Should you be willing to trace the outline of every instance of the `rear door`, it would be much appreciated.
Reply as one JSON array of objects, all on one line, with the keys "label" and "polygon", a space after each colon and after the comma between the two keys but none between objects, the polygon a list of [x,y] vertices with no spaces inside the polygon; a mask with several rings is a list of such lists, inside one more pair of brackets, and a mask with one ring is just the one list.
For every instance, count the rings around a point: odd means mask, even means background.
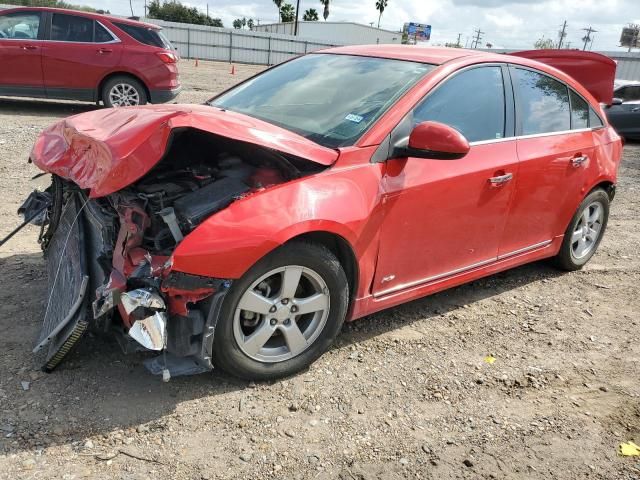
[{"label": "rear door", "polygon": [[597,166],[593,136],[589,124],[589,105],[583,98],[560,81],[539,71],[519,66],[510,68],[516,100],[517,149],[520,166],[513,200],[498,257],[504,257],[549,245],[556,236],[563,234],[581,199],[586,194],[583,190],[588,170]]},{"label": "rear door", "polygon": [[44,96],[43,74],[41,60],[42,37],[44,32],[41,12],[35,11],[24,11],[0,14],[0,59],[2,63],[0,67],[0,95],[7,95]]},{"label": "rear door", "polygon": [[115,35],[99,22],[91,18],[77,15],[52,13],[48,38],[44,43],[42,60],[46,92],[48,97],[94,100],[97,87],[106,74],[118,65],[122,51],[122,45]]}]

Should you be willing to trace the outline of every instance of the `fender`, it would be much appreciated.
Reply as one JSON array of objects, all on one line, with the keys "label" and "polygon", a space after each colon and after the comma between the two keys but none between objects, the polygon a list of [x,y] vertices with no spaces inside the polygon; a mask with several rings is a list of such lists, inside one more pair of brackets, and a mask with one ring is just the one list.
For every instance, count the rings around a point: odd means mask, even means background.
[{"label": "fender", "polygon": [[187,236],[178,246],[172,255],[172,269],[185,273],[218,278],[235,279],[239,278],[262,257],[294,237],[311,232],[328,232],[343,237],[351,246],[357,259],[360,273],[358,285],[362,288],[369,287],[373,273],[378,244],[378,233],[382,218],[380,183],[385,165],[368,163],[356,167],[346,168],[333,168],[321,173],[253,194],[234,203],[226,209],[210,217]]}]

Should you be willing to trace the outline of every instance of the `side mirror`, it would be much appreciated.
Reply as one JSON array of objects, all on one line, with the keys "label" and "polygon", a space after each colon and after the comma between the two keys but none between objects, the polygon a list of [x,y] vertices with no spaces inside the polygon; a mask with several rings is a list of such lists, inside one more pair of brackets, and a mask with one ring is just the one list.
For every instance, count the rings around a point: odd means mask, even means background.
[{"label": "side mirror", "polygon": [[623,99],[619,98],[613,98],[612,101],[611,106],[618,105],[622,105],[623,103]]},{"label": "side mirror", "polygon": [[410,135],[408,141],[408,145],[404,148],[402,153],[406,156],[429,159],[453,160],[462,158],[470,151],[470,145],[466,138],[458,131],[452,127],[438,122],[426,121],[415,126]]}]

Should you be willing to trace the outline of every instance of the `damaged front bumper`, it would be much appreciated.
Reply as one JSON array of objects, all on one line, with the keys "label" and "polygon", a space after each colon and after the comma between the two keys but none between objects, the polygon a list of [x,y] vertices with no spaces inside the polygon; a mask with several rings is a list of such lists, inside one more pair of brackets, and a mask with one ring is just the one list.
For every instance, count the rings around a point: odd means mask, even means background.
[{"label": "damaged front bumper", "polygon": [[[141,248],[141,236],[137,235],[139,223],[145,221],[134,208],[122,207],[119,211],[119,226],[114,216],[104,215],[98,201],[88,199],[80,190],[63,182],[55,182],[50,191],[51,197],[61,199],[51,205],[45,217],[42,237],[49,239],[43,245],[48,274],[48,292],[43,324],[33,352],[42,356],[42,368],[51,372],[65,357],[90,327],[99,331],[111,331],[134,340],[145,350],[163,352],[160,356],[144,364],[154,373],[161,373],[166,377],[212,370],[211,352],[215,327],[222,302],[231,283],[227,280],[202,277],[172,271],[170,257],[155,255]],[[55,184],[64,189],[63,195],[55,191]],[[122,322],[112,322],[114,315],[119,316]]]}]

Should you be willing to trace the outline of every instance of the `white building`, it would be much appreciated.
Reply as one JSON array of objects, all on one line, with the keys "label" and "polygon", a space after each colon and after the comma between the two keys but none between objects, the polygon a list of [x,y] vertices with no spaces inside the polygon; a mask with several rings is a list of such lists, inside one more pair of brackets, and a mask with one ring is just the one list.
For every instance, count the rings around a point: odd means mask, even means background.
[{"label": "white building", "polygon": [[[402,33],[377,28],[352,22],[310,21],[298,21],[298,36],[302,39],[311,39],[331,44],[357,45],[358,44],[400,44],[402,39]],[[276,33],[294,35],[294,22],[280,23],[254,25],[253,31]]]}]

